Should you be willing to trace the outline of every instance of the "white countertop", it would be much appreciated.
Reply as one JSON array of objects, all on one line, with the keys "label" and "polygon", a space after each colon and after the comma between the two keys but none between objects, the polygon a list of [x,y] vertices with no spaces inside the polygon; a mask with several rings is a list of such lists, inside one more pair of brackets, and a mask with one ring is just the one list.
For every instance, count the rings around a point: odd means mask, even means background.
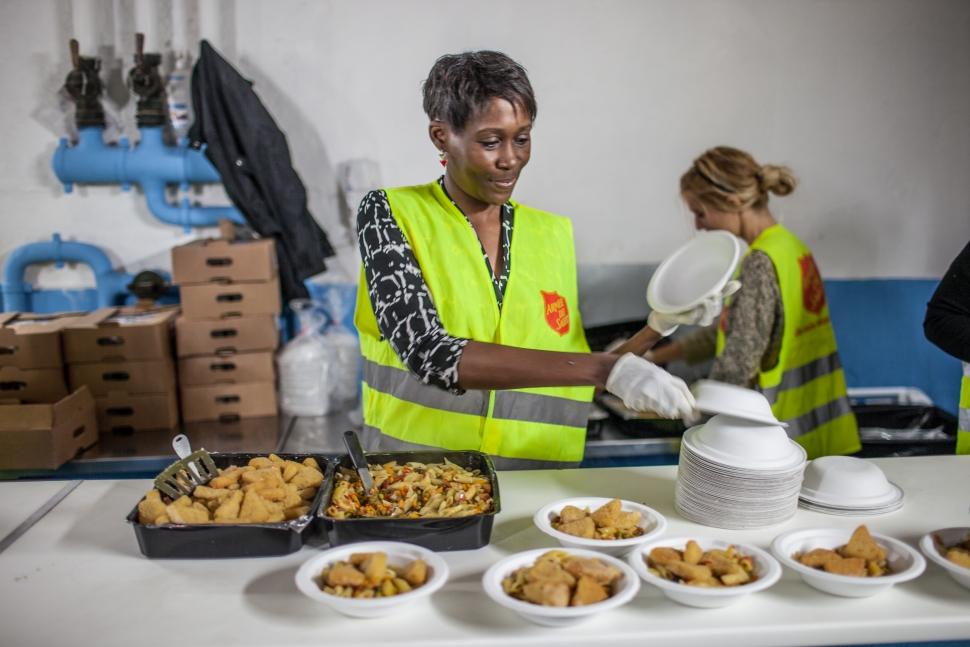
[{"label": "white countertop", "polygon": [[[668,517],[668,535],[704,535],[767,547],[773,537],[792,528],[816,526],[854,527],[864,521],[872,531],[893,536],[915,546],[921,534],[937,528],[970,524],[970,458],[938,457],[874,459],[905,492],[907,504],[898,512],[876,517],[833,517],[801,510],[786,524],[760,530],[734,531],[703,527],[681,519],[672,507],[676,467],[645,467],[499,473],[502,510],[496,519],[490,544],[481,550],[445,553],[452,577],[442,590],[398,615],[372,620],[347,619],[299,594],[293,580],[296,568],[318,550],[309,547],[288,556],[229,560],[151,560],[142,556],[125,516],[151,485],[150,481],[86,481],[0,556],[0,642],[4,645],[170,645],[174,642],[196,645],[503,645],[701,645],[706,646],[831,644],[970,639],[970,594],[931,562],[921,577],[867,599],[836,598],[809,587],[788,570],[776,585],[724,609],[696,609],[675,604],[646,583],[630,604],[572,627],[550,628],[534,625],[487,599],[480,585],[481,575],[490,564],[508,553],[555,545],[532,525],[532,512],[551,500],[571,495],[612,496],[644,502]],[[12,518],[23,511],[23,493],[35,489],[42,504],[51,483],[0,483],[0,519]]]}]

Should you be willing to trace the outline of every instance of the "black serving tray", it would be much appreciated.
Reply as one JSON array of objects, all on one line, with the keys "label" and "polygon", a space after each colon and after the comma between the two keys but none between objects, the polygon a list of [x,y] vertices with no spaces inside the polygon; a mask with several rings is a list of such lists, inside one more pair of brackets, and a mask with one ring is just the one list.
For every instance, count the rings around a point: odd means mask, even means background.
[{"label": "black serving tray", "polygon": [[[500,511],[500,500],[497,475],[491,460],[486,454],[476,451],[417,451],[413,452],[386,452],[365,454],[369,464],[382,464],[393,460],[401,464],[409,462],[441,463],[446,459],[466,469],[477,469],[490,480],[492,489],[493,509],[490,513],[454,518],[396,518],[385,517],[338,519],[327,516],[326,511],[330,504],[335,478],[331,477],[324,484],[325,490],[318,515],[325,525],[330,545],[334,546],[361,541],[380,540],[400,541],[419,545],[434,551],[445,551],[477,549],[489,543],[494,517]],[[340,456],[335,468],[353,469],[349,456]]]},{"label": "black serving tray", "polygon": [[[323,534],[324,529],[316,513],[326,491],[332,489],[331,481],[334,467],[326,456],[315,454],[294,454],[276,453],[280,458],[301,462],[308,457],[314,458],[324,472],[324,479],[310,505],[310,513],[293,520],[276,523],[248,524],[168,524],[160,526],[145,525],[138,522],[137,503],[127,517],[127,521],[132,524],[141,552],[149,558],[232,558],[282,555],[298,551],[309,537]],[[217,467],[224,468],[234,464],[242,467],[255,457],[266,457],[268,453],[211,453],[212,458]]]}]

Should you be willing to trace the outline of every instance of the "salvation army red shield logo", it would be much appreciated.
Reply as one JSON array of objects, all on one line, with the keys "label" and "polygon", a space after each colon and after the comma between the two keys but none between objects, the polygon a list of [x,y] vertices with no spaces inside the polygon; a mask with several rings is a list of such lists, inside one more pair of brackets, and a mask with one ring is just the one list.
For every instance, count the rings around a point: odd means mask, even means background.
[{"label": "salvation army red shield logo", "polygon": [[562,336],[569,332],[570,325],[568,305],[565,298],[554,291],[550,292],[540,290],[543,299],[545,320],[552,330]]},{"label": "salvation army red shield logo", "polygon": [[801,273],[803,293],[803,304],[806,310],[816,315],[820,313],[825,305],[826,299],[822,279],[811,254],[807,254],[799,259]]}]

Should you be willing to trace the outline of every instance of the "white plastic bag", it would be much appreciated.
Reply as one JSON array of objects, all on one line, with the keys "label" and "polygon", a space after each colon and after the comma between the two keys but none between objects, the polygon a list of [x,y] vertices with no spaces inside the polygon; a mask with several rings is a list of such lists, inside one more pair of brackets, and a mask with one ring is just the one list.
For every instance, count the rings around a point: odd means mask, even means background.
[{"label": "white plastic bag", "polygon": [[339,301],[329,305],[329,320],[317,303],[307,299],[291,301],[291,307],[300,320],[300,333],[287,344],[278,357],[281,408],[286,414],[304,416],[318,416],[347,410],[353,407],[357,401],[360,357],[359,345],[356,336],[341,325],[342,314]]}]

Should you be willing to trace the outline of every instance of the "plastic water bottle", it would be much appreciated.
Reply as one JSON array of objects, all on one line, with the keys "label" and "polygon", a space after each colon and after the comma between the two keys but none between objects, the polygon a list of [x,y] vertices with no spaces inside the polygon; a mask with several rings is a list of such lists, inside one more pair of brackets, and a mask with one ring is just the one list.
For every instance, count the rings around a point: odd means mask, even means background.
[{"label": "plastic water bottle", "polygon": [[173,70],[168,76],[166,88],[167,104],[170,124],[176,137],[176,141],[180,142],[186,137],[192,121],[191,92],[190,80],[191,70],[191,61],[189,53],[181,52],[176,54]]}]

